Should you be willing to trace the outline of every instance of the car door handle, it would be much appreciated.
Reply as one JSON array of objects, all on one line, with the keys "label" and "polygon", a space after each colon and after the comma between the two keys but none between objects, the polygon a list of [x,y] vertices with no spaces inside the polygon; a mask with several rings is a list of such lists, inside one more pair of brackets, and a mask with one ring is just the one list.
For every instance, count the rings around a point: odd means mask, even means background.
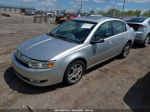
[{"label": "car door handle", "polygon": [[109,44],[112,44],[112,41],[109,41]]},{"label": "car door handle", "polygon": [[121,36],[124,38],[125,38],[128,36],[126,35]]}]

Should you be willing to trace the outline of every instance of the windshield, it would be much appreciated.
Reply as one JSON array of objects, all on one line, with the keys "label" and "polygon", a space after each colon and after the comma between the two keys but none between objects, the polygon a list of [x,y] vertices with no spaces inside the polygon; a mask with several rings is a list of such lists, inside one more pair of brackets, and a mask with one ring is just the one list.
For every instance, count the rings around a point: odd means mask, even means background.
[{"label": "windshield", "polygon": [[57,38],[72,42],[79,43],[79,44],[84,42],[87,37],[94,27],[95,27],[96,23],[92,22],[81,21],[77,20],[69,20],[71,21],[67,21],[57,27],[53,30],[51,31],[50,35]]}]

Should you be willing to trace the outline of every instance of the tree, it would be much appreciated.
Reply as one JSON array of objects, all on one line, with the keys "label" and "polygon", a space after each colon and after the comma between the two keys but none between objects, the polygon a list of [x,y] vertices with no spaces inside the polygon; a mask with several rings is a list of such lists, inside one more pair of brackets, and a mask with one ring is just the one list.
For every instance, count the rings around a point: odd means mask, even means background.
[{"label": "tree", "polygon": [[113,9],[109,9],[106,14],[108,16],[113,16]]},{"label": "tree", "polygon": [[135,14],[133,10],[129,10],[128,12],[127,10],[127,16],[135,16]]},{"label": "tree", "polygon": [[120,10],[116,9],[109,9],[107,12],[107,16],[109,16],[120,17],[121,13]]},{"label": "tree", "polygon": [[141,15],[143,16],[150,17],[150,10],[148,10],[146,11]]},{"label": "tree", "polygon": [[138,10],[133,11],[135,10],[131,10],[124,12],[124,15],[127,16],[134,16],[138,17],[141,16],[141,12],[142,11]]},{"label": "tree", "polygon": [[138,18],[141,14],[141,11],[140,10],[136,10],[135,13]]},{"label": "tree", "polygon": [[92,11],[91,9],[90,14],[95,15],[95,11],[93,9]]},{"label": "tree", "polygon": [[99,11],[98,14],[104,16],[107,14],[103,11]]},{"label": "tree", "polygon": [[117,9],[113,9],[113,16],[118,17],[122,16],[121,15],[121,11]]}]

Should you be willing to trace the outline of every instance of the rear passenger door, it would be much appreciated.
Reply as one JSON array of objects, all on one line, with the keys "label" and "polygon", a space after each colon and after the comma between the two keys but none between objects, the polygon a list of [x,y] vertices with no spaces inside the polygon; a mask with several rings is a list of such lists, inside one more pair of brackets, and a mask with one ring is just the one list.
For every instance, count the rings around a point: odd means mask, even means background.
[{"label": "rear passenger door", "polygon": [[127,40],[127,31],[126,24],[125,23],[121,21],[115,20],[116,21],[112,21],[113,36],[111,37],[112,41],[112,49],[114,54],[117,54],[121,52]]}]

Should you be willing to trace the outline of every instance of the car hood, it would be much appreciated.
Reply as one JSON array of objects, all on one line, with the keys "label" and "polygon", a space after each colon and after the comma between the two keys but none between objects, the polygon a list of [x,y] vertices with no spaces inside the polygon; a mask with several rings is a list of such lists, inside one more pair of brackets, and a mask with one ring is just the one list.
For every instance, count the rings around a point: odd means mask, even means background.
[{"label": "car hood", "polygon": [[48,60],[67,50],[72,48],[78,45],[78,44],[73,43],[58,39],[55,38],[48,35],[42,35],[37,37],[36,37],[32,39],[28,40],[24,42],[18,46],[18,50],[24,55],[33,59],[40,60]]}]

